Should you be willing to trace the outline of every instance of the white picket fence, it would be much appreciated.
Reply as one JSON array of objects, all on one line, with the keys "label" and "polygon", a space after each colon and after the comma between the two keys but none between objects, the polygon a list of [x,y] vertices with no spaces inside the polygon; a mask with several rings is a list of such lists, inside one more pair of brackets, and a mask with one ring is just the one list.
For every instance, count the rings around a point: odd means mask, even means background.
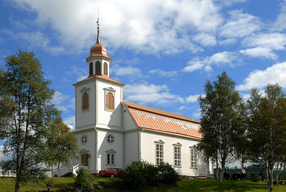
[{"label": "white picket fence", "polygon": [[54,169],[52,169],[52,176],[53,178],[56,174],[59,178],[60,177],[70,172],[71,172],[75,175],[77,175],[76,172],[79,168],[80,167],[79,164],[77,164],[73,166],[62,166],[59,170],[58,168]]},{"label": "white picket fence", "polygon": [[[0,171],[0,177],[16,177],[16,175],[15,171],[11,170],[8,171],[3,174],[1,168]],[[47,171],[46,174],[48,177],[52,177],[52,172],[51,171]]]}]

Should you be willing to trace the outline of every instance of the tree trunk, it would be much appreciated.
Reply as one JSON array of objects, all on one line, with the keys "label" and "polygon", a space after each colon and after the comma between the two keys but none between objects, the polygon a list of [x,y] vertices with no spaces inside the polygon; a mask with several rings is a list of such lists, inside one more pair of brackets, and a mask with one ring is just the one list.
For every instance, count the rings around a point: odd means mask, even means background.
[{"label": "tree trunk", "polygon": [[219,171],[218,162],[218,158],[216,158],[216,175],[217,181],[221,180],[219,178]]},{"label": "tree trunk", "polygon": [[267,182],[268,190],[269,192],[273,192],[273,168],[274,166],[272,165],[268,165],[270,166],[266,167],[266,172]]},{"label": "tree trunk", "polygon": [[20,184],[20,179],[18,178],[21,178],[17,175],[15,186],[15,192],[19,192]]},{"label": "tree trunk", "polygon": [[241,173],[245,172],[243,171],[244,169],[243,170],[244,166],[244,157],[245,156],[241,155]]},{"label": "tree trunk", "polygon": [[225,163],[223,159],[221,164],[222,170],[220,176],[220,182],[223,183],[224,179],[225,165]]},{"label": "tree trunk", "polygon": [[279,184],[279,179],[278,181],[279,177],[279,176],[282,170],[283,164],[281,161],[280,165],[279,167],[279,162],[277,163],[276,176],[276,184]]}]

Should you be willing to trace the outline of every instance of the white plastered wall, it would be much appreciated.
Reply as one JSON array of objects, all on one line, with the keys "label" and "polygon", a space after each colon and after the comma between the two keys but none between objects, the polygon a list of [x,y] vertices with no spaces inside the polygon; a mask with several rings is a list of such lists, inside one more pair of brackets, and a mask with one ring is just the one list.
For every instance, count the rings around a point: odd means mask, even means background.
[{"label": "white plastered wall", "polygon": [[[76,85],[75,86],[75,92],[76,96],[75,99],[76,111],[75,109],[76,116],[75,123],[76,121],[75,129],[79,130],[80,129],[84,129],[92,127],[95,127],[96,121],[96,110],[95,106],[96,98],[95,93],[96,85],[95,80],[91,80],[89,81],[83,82]],[[88,90],[89,96],[88,94],[89,102],[89,109],[83,111],[82,108],[82,96],[83,92],[81,92],[82,89],[86,89],[85,88],[90,90]]]},{"label": "white plastered wall", "polygon": [[164,141],[163,148],[163,158],[164,162],[167,162],[174,166],[174,148],[173,144],[180,142],[181,146],[181,168],[175,168],[181,175],[198,176],[209,175],[210,173],[208,169],[208,164],[202,160],[202,153],[198,154],[197,168],[191,168],[190,158],[190,147],[198,143],[198,140],[194,139],[188,138],[167,134],[150,131],[144,130],[141,133],[141,159],[155,164],[156,160],[155,155],[156,151],[155,146],[156,148],[155,141],[161,140]]},{"label": "white plastered wall", "polygon": [[139,130],[135,130],[133,131],[125,132],[125,165],[129,164],[133,161],[138,161],[139,159],[139,134]]},{"label": "white plastered wall", "polygon": [[[91,173],[96,173],[96,158],[95,154],[96,138],[96,133],[94,129],[90,129],[88,130],[73,132],[73,133],[78,142],[79,150],[79,152],[83,150],[88,151],[87,153],[90,154],[90,158],[88,158],[88,169],[89,169]],[[76,157],[72,160],[74,161],[73,163],[74,165],[79,164],[81,165],[81,155],[80,153],[76,153],[76,156],[78,156],[78,160]],[[85,144],[84,145],[81,141],[81,137],[84,135],[88,136],[87,137],[87,143]]]},{"label": "white plastered wall", "polygon": [[[123,157],[124,153],[123,148],[124,143],[123,142],[124,133],[122,132],[102,129],[98,129],[97,131],[98,135],[98,170],[102,170],[108,168],[115,167],[120,168],[124,168],[124,161]],[[115,156],[115,165],[113,166],[107,165],[107,155],[106,151],[110,150],[111,149],[115,151],[116,151]],[[109,134],[113,135],[115,139],[115,141],[113,144],[109,144],[107,141],[107,137]]]},{"label": "white plastered wall", "polygon": [[[114,84],[108,82],[102,81],[98,79],[97,82],[97,97],[98,95],[97,102],[97,108],[98,112],[97,119],[97,127],[105,126],[111,128],[122,129],[121,124],[122,117],[121,116],[122,109],[121,108],[121,90],[122,92],[121,86]],[[104,88],[108,88],[110,87],[115,90],[114,95],[114,111],[111,111],[105,110],[105,101],[106,97],[105,96],[105,92]]]}]

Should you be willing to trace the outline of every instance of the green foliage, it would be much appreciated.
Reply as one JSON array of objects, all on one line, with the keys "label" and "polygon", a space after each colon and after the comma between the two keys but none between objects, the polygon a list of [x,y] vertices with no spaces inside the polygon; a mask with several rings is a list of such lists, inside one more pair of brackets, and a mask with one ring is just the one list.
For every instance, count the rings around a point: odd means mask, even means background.
[{"label": "green foliage", "polygon": [[49,132],[49,137],[47,138],[47,142],[49,149],[50,147],[49,156],[50,158],[46,160],[49,165],[57,165],[59,169],[61,165],[68,165],[70,164],[70,160],[75,151],[78,150],[77,140],[70,131],[70,128],[65,124],[64,123],[61,117],[59,117],[54,120],[50,127]]},{"label": "green foliage", "polygon": [[20,183],[25,183],[32,178],[36,180],[41,178],[43,170],[39,168],[40,163],[43,163],[48,158],[49,150],[45,142],[49,135],[48,129],[49,129],[54,119],[60,116],[59,112],[54,106],[49,103],[54,95],[54,91],[49,88],[50,81],[44,79],[40,61],[35,56],[33,52],[29,53],[24,51],[19,50],[19,52],[14,55],[6,57],[6,71],[2,71],[0,76],[1,88],[2,93],[0,103],[0,139],[5,141],[3,153],[5,155],[12,154],[12,159],[0,162],[0,165],[4,171],[11,170],[15,170],[16,174],[15,191],[19,191]]},{"label": "green foliage", "polygon": [[93,175],[90,174],[89,170],[88,170],[83,167],[82,167],[77,170],[77,177],[75,179],[75,186],[80,188],[91,189],[91,185],[93,181]]},{"label": "green foliage", "polygon": [[[238,112],[239,106],[241,99],[239,95],[238,91],[235,90],[235,82],[231,78],[227,76],[226,72],[221,73],[223,74],[217,76],[217,80],[212,83],[209,81],[205,84],[204,89],[205,93],[205,97],[201,96],[198,99],[200,105],[201,111],[201,127],[200,131],[204,136],[198,145],[198,150],[203,150],[207,157],[213,156],[216,161],[220,160],[222,169],[224,169],[226,162],[232,159],[234,153],[236,140],[236,136],[238,135],[238,131],[241,126],[240,117]],[[221,178],[221,183],[223,180]]]},{"label": "green foliage", "polygon": [[251,181],[253,182],[257,182],[261,181],[262,177],[257,173],[251,173],[250,178]]},{"label": "green foliage", "polygon": [[281,162],[285,162],[286,152],[286,98],[284,93],[279,85],[275,84],[276,85],[268,85],[265,90],[265,94],[262,94],[259,89],[253,88],[250,93],[250,96],[246,103],[246,106],[248,113],[246,120],[247,120],[247,135],[249,142],[247,151],[248,155],[252,162],[263,166],[265,169],[269,192],[273,190],[273,170],[276,163]]},{"label": "green foliage", "polygon": [[179,176],[177,172],[174,169],[169,163],[161,162],[158,166],[157,164],[158,171],[158,175],[161,183],[168,184],[174,184],[179,180]]},{"label": "green foliage", "polygon": [[171,165],[167,163],[161,163],[157,166],[145,161],[133,161],[132,163],[127,165],[125,169],[125,174],[121,177],[125,186],[128,187],[133,188],[137,188],[141,189],[146,187],[147,186],[153,186],[159,184],[157,183],[174,184],[178,179],[178,175],[177,173]]}]

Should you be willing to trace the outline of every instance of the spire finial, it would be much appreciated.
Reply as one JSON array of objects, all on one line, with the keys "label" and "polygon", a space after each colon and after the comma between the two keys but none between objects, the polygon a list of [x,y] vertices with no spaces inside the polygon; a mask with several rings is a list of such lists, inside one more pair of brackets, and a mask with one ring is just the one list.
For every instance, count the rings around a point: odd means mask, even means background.
[{"label": "spire finial", "polygon": [[97,43],[95,44],[100,44],[100,40],[99,31],[100,27],[99,20],[99,7],[98,9],[98,13],[97,26]]}]

